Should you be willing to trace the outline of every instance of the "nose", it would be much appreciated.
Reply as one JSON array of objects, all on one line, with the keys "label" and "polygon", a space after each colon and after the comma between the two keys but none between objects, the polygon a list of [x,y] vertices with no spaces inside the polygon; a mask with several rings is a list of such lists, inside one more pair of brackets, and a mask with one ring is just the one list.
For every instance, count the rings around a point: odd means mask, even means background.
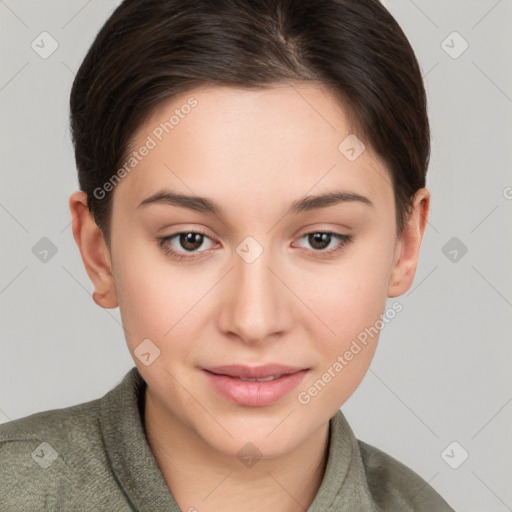
[{"label": "nose", "polygon": [[221,308],[218,319],[220,330],[227,335],[250,344],[264,344],[281,336],[291,327],[293,316],[293,295],[284,283],[286,280],[282,265],[277,264],[277,258],[272,258],[272,251],[264,249],[262,253],[252,261],[234,252],[233,257],[234,265],[223,285],[221,301]]}]

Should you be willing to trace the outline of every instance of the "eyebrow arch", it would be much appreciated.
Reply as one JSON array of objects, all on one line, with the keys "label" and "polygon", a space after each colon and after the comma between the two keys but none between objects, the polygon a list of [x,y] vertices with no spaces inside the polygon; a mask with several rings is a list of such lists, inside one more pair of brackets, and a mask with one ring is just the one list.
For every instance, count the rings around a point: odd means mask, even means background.
[{"label": "eyebrow arch", "polygon": [[[210,199],[203,197],[186,195],[166,190],[161,190],[142,201],[137,207],[146,206],[152,204],[161,204],[181,207],[204,213],[215,215],[220,217],[224,216],[223,209]],[[373,207],[374,205],[371,200],[364,196],[355,193],[343,191],[334,191],[329,193],[305,197],[292,203],[287,214],[298,214],[304,212],[327,207],[342,203],[351,202],[358,202]]]}]

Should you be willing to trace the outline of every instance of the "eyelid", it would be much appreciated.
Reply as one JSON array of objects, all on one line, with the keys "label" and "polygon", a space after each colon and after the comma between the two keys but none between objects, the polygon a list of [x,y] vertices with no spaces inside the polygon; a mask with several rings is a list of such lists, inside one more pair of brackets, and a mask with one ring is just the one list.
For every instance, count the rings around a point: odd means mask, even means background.
[{"label": "eyelid", "polygon": [[165,253],[171,253],[177,255],[184,255],[179,259],[186,259],[190,260],[203,253],[208,251],[201,251],[197,252],[189,253],[178,251],[169,246],[171,240],[180,235],[193,233],[202,235],[207,238],[213,242],[212,237],[210,236],[204,231],[200,229],[186,229],[184,230],[178,231],[166,236],[158,237],[157,238],[158,245],[163,249]]},{"label": "eyelid", "polygon": [[[191,229],[189,230],[181,230],[166,236],[157,238],[158,245],[163,250],[165,254],[171,254],[173,259],[180,261],[182,260],[189,261],[204,257],[204,254],[209,252],[212,249],[189,253],[176,250],[169,246],[171,239],[183,234],[199,234],[213,241],[211,237],[201,229]],[[345,246],[353,242],[353,235],[340,233],[326,229],[311,229],[298,236],[299,240],[308,235],[315,234],[328,234],[338,242],[337,246],[333,249],[325,250],[318,250],[299,248],[303,251],[318,258],[327,257],[331,256],[343,250]]]},{"label": "eyelid", "polygon": [[340,251],[344,249],[346,245],[353,242],[353,235],[344,234],[332,231],[320,229],[306,232],[300,236],[299,235],[299,240],[311,234],[329,234],[334,239],[338,241],[336,248],[325,250],[320,250],[304,249],[307,253],[315,255],[317,257],[328,256],[333,255]]}]

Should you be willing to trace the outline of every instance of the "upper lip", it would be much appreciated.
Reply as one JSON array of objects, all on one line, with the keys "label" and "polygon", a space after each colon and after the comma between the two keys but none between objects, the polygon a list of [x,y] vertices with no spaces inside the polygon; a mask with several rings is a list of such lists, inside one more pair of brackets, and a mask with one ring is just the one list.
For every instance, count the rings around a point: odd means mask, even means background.
[{"label": "upper lip", "polygon": [[253,379],[260,379],[275,376],[293,374],[306,369],[307,368],[296,367],[277,364],[268,364],[261,366],[228,365],[203,368],[204,370],[221,375],[225,375],[233,377],[237,377]]}]

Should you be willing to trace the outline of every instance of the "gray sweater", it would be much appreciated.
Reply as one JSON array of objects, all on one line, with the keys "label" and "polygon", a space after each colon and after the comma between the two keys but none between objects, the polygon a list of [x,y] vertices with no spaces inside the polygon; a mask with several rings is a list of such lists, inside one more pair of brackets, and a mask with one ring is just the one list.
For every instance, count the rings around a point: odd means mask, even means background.
[{"label": "gray sweater", "polygon": [[[145,512],[180,512],[159,468],[145,436],[143,417],[146,382],[134,366],[119,384],[101,398],[70,407],[40,412],[0,425],[0,512],[58,511]],[[307,512],[346,512],[397,511],[453,512],[452,508],[418,475],[401,463],[376,448],[356,439],[342,412],[338,411],[330,420],[328,461],[323,481]]]}]

